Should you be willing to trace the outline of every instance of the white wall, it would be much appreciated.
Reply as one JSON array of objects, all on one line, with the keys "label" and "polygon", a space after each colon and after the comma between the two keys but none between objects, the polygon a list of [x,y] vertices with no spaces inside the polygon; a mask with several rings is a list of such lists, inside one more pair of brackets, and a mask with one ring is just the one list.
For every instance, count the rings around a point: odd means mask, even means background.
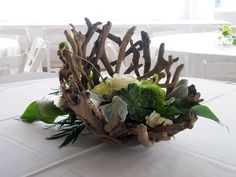
[{"label": "white wall", "polygon": [[190,16],[189,14],[190,19],[197,20],[210,20],[214,19],[214,12],[215,4],[215,0],[189,0],[188,3],[189,1]]},{"label": "white wall", "polygon": [[0,0],[1,4],[0,18],[0,22],[25,23],[29,23],[40,24],[44,23],[53,24],[60,22],[83,22],[79,19],[86,16],[95,21],[100,20],[108,21],[109,20],[115,21],[126,20],[132,20],[136,21],[141,20],[172,20],[195,19],[199,19],[197,13],[207,18],[210,12],[206,10],[202,11],[202,7],[209,8],[214,0],[112,0],[88,0],[84,1],[74,0],[26,0]]},{"label": "white wall", "polygon": [[236,1],[234,0],[221,0],[220,6],[215,10],[215,19],[223,20],[228,21],[233,24],[236,25]]},{"label": "white wall", "polygon": [[236,10],[234,11],[216,11],[215,14],[215,19],[228,21],[229,22],[234,25],[236,25]]}]

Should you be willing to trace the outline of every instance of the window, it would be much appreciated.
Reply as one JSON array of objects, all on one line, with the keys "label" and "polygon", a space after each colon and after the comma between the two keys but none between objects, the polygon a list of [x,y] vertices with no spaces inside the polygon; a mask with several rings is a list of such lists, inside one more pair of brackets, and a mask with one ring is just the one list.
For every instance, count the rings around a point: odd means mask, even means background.
[{"label": "window", "polygon": [[219,8],[221,4],[221,0],[215,0],[215,7],[218,8]]},{"label": "window", "polygon": [[234,0],[215,0],[215,7],[218,9],[225,11],[236,11],[236,1]]}]

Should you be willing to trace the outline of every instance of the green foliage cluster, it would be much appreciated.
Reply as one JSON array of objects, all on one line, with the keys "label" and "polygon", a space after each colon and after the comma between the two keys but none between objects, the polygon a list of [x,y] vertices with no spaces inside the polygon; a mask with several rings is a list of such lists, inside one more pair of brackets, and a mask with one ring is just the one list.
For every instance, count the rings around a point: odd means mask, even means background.
[{"label": "green foliage cluster", "polygon": [[[227,25],[223,25],[220,29],[220,35],[219,39],[223,41],[223,44],[227,44],[226,43],[228,44],[229,43],[233,45],[236,45],[236,27],[234,26]],[[227,39],[227,42],[225,43],[224,40]]]}]

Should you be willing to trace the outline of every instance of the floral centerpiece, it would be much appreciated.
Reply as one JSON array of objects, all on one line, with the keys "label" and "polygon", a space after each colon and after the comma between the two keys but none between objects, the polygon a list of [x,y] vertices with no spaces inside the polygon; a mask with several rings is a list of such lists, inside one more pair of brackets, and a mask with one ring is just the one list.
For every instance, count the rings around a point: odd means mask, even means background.
[{"label": "floral centerpiece", "polygon": [[[126,144],[133,141],[138,141],[146,147],[150,147],[155,143],[159,141],[170,140],[175,134],[187,128],[191,129],[197,120],[197,115],[208,118],[220,123],[220,121],[212,111],[206,106],[200,104],[202,100],[194,85],[189,85],[188,80],[184,79],[179,80],[184,64],[179,64],[171,74],[171,66],[178,61],[178,57],[176,58],[169,56],[167,60],[164,57],[164,44],[160,44],[158,57],[151,60],[149,46],[151,42],[147,33],[143,31],[141,33],[141,39],[135,42],[131,39],[136,27],[130,27],[122,39],[119,37],[110,33],[112,23],[108,22],[100,28],[101,23],[99,22],[92,24],[89,19],[85,18],[88,29],[86,34],[83,34],[72,25],[71,33],[67,31],[64,33],[68,42],[63,42],[59,44],[58,55],[63,64],[59,72],[60,89],[50,95],[54,95],[53,99],[46,99],[35,101],[29,105],[21,116],[22,120],[29,122],[37,121],[41,121],[58,127],[58,132],[47,139],[52,139],[66,137],[60,147],[64,146],[75,141],[81,132],[86,128],[103,141],[108,143],[117,144]],[[107,40],[118,46],[117,58],[108,58],[106,51],[107,47],[106,42]],[[130,66],[126,70],[121,72],[121,63],[129,57],[133,57]],[[87,46],[96,32],[98,34],[91,52],[87,55]],[[65,116],[62,120],[57,121],[57,116]],[[103,72],[98,62],[100,61],[104,66]],[[151,69],[151,61],[155,61],[154,67]],[[108,78],[104,76],[108,74]]]},{"label": "floral centerpiece", "polygon": [[236,26],[224,25],[220,28],[220,34],[218,40],[219,38],[220,43],[224,44],[225,45],[236,45]]}]

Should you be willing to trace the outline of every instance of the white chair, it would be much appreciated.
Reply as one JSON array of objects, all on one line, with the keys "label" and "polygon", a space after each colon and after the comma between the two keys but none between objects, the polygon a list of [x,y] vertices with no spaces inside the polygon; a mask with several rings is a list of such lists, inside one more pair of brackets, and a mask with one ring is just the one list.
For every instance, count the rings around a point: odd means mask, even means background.
[{"label": "white chair", "polygon": [[29,42],[29,37],[28,28],[26,27],[4,27],[0,28],[0,36],[3,37],[14,39],[18,41],[20,45],[21,51],[21,53],[28,52],[29,50],[30,43]]},{"label": "white chair", "polygon": [[45,40],[47,40],[49,43],[50,44],[46,55],[46,62],[47,70],[48,72],[52,72],[61,66],[61,62],[58,58],[57,54],[58,46],[60,42],[66,41],[66,39],[64,33],[65,29],[66,30],[70,31],[69,30],[64,28],[65,27],[43,27],[43,32]]},{"label": "white chair", "polygon": [[42,72],[42,62],[46,55],[47,48],[48,46],[48,42],[44,40],[44,39],[40,37],[36,37],[33,42],[29,52],[22,55],[17,56],[1,57],[0,60],[0,74],[3,75],[15,74],[25,72]]},{"label": "white chair", "polygon": [[236,63],[230,62],[208,62],[205,60],[203,60],[202,63],[204,71],[204,78],[211,79],[222,80],[227,81],[236,82]]},{"label": "white chair", "polygon": [[23,73],[26,59],[26,55],[21,55],[23,56],[11,56],[1,57],[0,60],[0,76],[7,75]]},{"label": "white chair", "polygon": [[42,72],[42,62],[45,57],[46,57],[46,53],[48,49],[49,43],[47,41],[40,37],[36,37],[33,42],[32,44],[25,63],[24,72]]}]

